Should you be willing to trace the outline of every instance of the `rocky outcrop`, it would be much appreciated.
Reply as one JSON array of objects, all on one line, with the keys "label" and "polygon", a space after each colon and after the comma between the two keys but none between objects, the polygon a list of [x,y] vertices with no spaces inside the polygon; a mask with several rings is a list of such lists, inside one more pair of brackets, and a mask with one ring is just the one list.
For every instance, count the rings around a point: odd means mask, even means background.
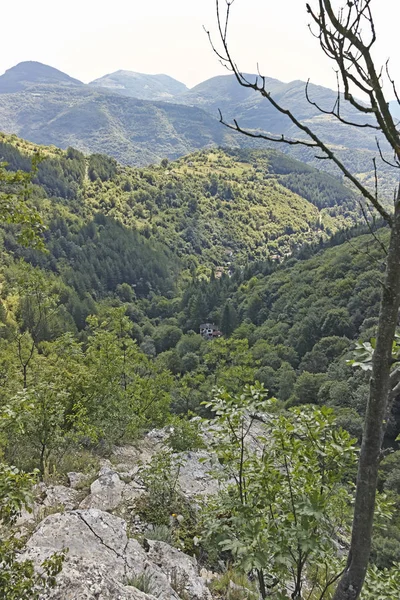
[{"label": "rocky outcrop", "polygon": [[165,543],[160,541],[153,541],[147,540],[148,557],[152,562],[160,567],[163,572],[167,574],[175,590],[185,598],[189,598],[192,600],[204,600],[211,599],[211,595],[208,589],[206,588],[204,579],[199,576],[197,563],[196,559],[185,554]]},{"label": "rocky outcrop", "polygon": [[[27,532],[40,523],[27,543],[23,558],[30,558],[39,566],[52,552],[69,549],[55,589],[45,593],[41,600],[179,600],[211,600],[212,596],[206,583],[207,578],[200,576],[196,560],[164,542],[145,539],[143,546],[133,536],[142,537],[151,527],[136,514],[135,500],[145,491],[140,473],[142,466],[148,464],[155,453],[163,448],[169,430],[153,430],[141,442],[140,447],[124,446],[115,449],[110,459],[101,459],[101,468],[96,478],[83,473],[71,472],[67,474],[69,486],[38,484],[32,513],[22,515],[19,523]],[[202,451],[181,453],[182,465],[179,472],[179,484],[182,494],[195,505],[197,496],[215,493],[218,485],[208,472],[212,466],[212,454]]]},{"label": "rocky outcrop", "polygon": [[[164,543],[149,541],[146,545],[147,553],[137,540],[128,537],[126,522],[120,518],[103,511],[92,509],[86,510],[77,510],[49,516],[38,527],[28,542],[23,557],[31,559],[38,565],[55,551],[68,548],[68,553],[61,573],[57,579],[57,587],[45,595],[42,600],[149,600],[155,597],[161,600],[211,600],[211,595],[203,579],[199,576],[196,561]],[[145,591],[140,591],[138,587],[145,587]]]},{"label": "rocky outcrop", "polygon": [[81,502],[80,508],[85,509],[93,508],[108,511],[112,511],[121,503],[123,490],[125,486],[116,472],[104,466],[100,471],[99,476],[90,486],[90,495]]}]

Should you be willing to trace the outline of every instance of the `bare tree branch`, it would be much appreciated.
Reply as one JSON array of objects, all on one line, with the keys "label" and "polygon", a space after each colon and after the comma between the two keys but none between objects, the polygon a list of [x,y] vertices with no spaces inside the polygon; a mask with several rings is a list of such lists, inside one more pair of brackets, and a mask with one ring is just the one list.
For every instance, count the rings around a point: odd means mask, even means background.
[{"label": "bare tree branch", "polygon": [[[372,361],[372,372],[358,470],[351,541],[347,563],[333,594],[333,600],[358,600],[367,570],[370,552],[379,462],[389,400],[400,388],[400,382],[391,383],[392,345],[398,320],[400,300],[400,184],[396,189],[391,213],[379,199],[379,185],[376,158],[373,162],[375,189],[372,193],[360,179],[351,173],[326,142],[307,125],[299,120],[292,111],[280,104],[266,88],[266,78],[259,73],[254,83],[243,75],[232,56],[228,44],[229,22],[233,0],[225,0],[226,10],[223,20],[220,8],[221,0],[216,0],[217,19],[221,50],[217,49],[207,31],[211,45],[219,59],[233,74],[242,87],[253,90],[274,107],[278,113],[286,116],[300,133],[300,137],[296,139],[243,129],[235,119],[232,124],[227,123],[220,112],[220,121],[229,128],[250,137],[318,149],[321,153],[318,158],[331,160],[387,223],[390,228],[390,241],[386,254],[386,268],[382,289],[375,350]],[[338,84],[338,96],[332,111],[326,111],[310,100],[307,83],[306,96],[310,103],[323,113],[331,115],[346,125],[376,130],[393,151],[393,162],[388,161],[382,152],[381,141],[377,135],[377,147],[381,161],[392,168],[400,169],[400,130],[391,113],[383,89],[383,69],[375,66],[371,52],[376,40],[376,31],[371,8],[372,0],[343,0],[342,8],[335,14],[332,0],[314,0],[316,8],[311,8],[311,2],[305,5],[312,22],[310,29],[319,42],[321,49],[336,65],[337,75],[342,87],[344,101],[361,117],[360,124],[343,116],[340,89]],[[386,63],[386,73],[400,105],[400,99]],[[365,220],[370,223],[364,207],[361,207]],[[367,103],[358,99],[357,95],[367,98]],[[381,242],[370,227],[376,241]],[[370,124],[370,116],[376,121]]]}]

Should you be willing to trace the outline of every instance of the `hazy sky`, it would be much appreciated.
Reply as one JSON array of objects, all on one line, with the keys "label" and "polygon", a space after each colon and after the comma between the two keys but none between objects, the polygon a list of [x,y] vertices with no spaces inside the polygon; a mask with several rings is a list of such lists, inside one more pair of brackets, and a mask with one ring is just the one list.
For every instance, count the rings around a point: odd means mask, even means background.
[{"label": "hazy sky", "polygon": [[[210,48],[202,26],[215,30],[215,0],[34,0],[12,0],[2,3],[1,13],[2,29],[0,40],[0,74],[17,63],[26,60],[36,60],[53,66],[85,82],[120,69],[125,69],[147,73],[166,73],[191,86],[205,79],[224,72]],[[307,25],[309,21],[303,0],[235,0],[231,24],[231,47],[241,70],[254,73],[258,61],[263,74],[286,81],[311,78],[313,82],[334,87],[333,67],[322,54],[316,41],[308,31]],[[381,61],[391,56],[393,74],[400,83],[399,36],[400,0],[373,0],[380,45],[377,49],[377,57]]]}]

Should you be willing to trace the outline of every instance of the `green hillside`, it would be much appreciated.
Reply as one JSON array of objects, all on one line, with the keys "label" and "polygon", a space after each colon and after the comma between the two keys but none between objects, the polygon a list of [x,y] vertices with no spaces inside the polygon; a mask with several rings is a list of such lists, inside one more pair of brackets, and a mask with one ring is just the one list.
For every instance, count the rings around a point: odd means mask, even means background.
[{"label": "green hillside", "polygon": [[[396,181],[393,170],[379,158],[374,131],[367,129],[350,127],[341,123],[333,116],[323,114],[312,104],[308,101],[305,93],[306,83],[300,80],[287,83],[266,77],[266,88],[280,105],[292,111],[294,115],[334,149],[336,154],[350,170],[373,189],[375,184],[373,165],[373,158],[377,159],[379,177],[382,195],[391,201]],[[289,138],[298,138],[299,134],[288,117],[279,113],[274,107],[259,94],[240,86],[233,75],[225,75],[212,78],[198,85],[179,97],[179,101],[204,109],[212,115],[218,116],[220,109],[225,121],[232,123],[235,118],[242,128],[278,135],[283,134]],[[301,161],[334,174],[338,174],[337,168],[328,161],[318,160],[312,150],[301,146],[289,147],[282,144],[278,149]],[[311,83],[308,89],[309,99],[325,110],[332,110],[335,104],[337,95],[335,91]],[[360,115],[343,100],[341,107],[341,113],[344,118],[360,124]],[[277,144],[247,138],[238,141],[241,146],[262,147],[277,147]],[[255,75],[245,75],[249,81],[255,81]],[[381,141],[381,148],[386,149],[385,141]],[[390,151],[385,158],[390,159]],[[395,103],[391,104],[396,109]]]},{"label": "green hillside", "polygon": [[217,120],[198,108],[181,106],[167,103],[150,102],[113,94],[105,89],[86,86],[43,85],[33,85],[20,92],[0,94],[0,130],[18,135],[38,144],[52,144],[65,149],[69,146],[73,146],[85,153],[102,152],[114,157],[124,164],[144,165],[158,162],[165,157],[173,159],[198,149],[218,145],[237,145],[234,141],[235,135],[222,127]]},{"label": "green hillside", "polygon": [[[355,339],[368,340],[374,336],[384,259],[381,246],[359,229],[343,232],[339,227],[356,223],[356,198],[338,181],[274,151],[199,152],[171,163],[140,169],[120,165],[112,158],[97,154],[87,157],[71,148],[64,152],[51,146],[41,149],[46,158],[40,165],[26,206],[38,208],[47,227],[44,237],[47,253],[20,246],[17,225],[3,224],[0,233],[0,407],[8,425],[0,437],[0,447],[5,463],[29,471],[37,467],[44,479],[62,483],[68,472],[90,468],[115,445],[137,443],[144,431],[173,424],[172,448],[186,451],[199,448],[199,429],[191,415],[211,416],[206,406],[220,386],[237,397],[245,385],[260,381],[276,399],[274,416],[286,418],[290,408],[312,404],[331,407],[340,425],[359,441],[368,390],[368,374],[347,365]],[[397,453],[382,461],[380,485],[394,503],[388,528],[391,544],[386,544],[387,532],[375,531],[372,560],[380,567],[390,567],[400,559],[400,526]],[[9,162],[9,169],[28,169],[37,146],[14,137],[2,136],[0,158]],[[385,442],[391,448],[400,429],[399,405],[395,401]],[[218,339],[208,342],[199,335],[199,324],[212,321],[224,334]],[[255,260],[289,250],[296,250],[287,260]],[[191,546],[197,523],[191,522],[187,538]],[[386,228],[376,231],[384,244],[388,241]],[[4,192],[5,171],[0,167],[0,192]],[[218,550],[206,559],[215,562],[222,556]],[[353,481],[353,470],[346,475],[346,481]],[[328,230],[338,232],[330,239]]]},{"label": "green hillside", "polygon": [[[305,243],[312,243],[335,232],[340,228],[352,226],[358,218],[358,206],[356,198],[340,181],[274,151],[261,152],[212,150],[187,156],[174,162],[163,161],[162,165],[143,169],[119,166],[114,160],[101,155],[92,155],[87,161],[82,154],[70,151],[67,155],[55,150],[54,158],[46,160],[39,168],[38,181],[50,196],[60,196],[71,200],[76,211],[86,219],[100,212],[140,232],[147,238],[156,240],[180,257],[191,258],[193,268],[207,269],[212,265],[225,265],[274,256],[280,259]],[[0,147],[0,157],[14,167],[27,168],[26,163],[13,146],[3,143]],[[72,163],[75,171],[70,173]]]}]

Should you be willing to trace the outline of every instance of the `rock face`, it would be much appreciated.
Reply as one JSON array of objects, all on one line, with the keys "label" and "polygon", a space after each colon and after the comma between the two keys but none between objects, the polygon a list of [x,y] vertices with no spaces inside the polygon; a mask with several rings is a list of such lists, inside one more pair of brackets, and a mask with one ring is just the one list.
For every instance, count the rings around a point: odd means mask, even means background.
[{"label": "rock face", "polygon": [[79,508],[87,509],[92,508],[108,511],[115,509],[122,502],[122,495],[125,485],[121,480],[118,474],[114,471],[104,466],[99,473],[99,478],[92,483],[90,487],[90,495],[84,499]]},{"label": "rock face", "polygon": [[160,541],[152,541],[148,540],[148,556],[151,561],[159,566],[169,577],[175,590],[185,598],[189,598],[192,600],[202,600],[211,599],[211,595],[208,589],[206,588],[204,579],[199,576],[197,563],[196,559],[185,554],[165,543]]},{"label": "rock face", "polygon": [[[203,579],[199,576],[196,561],[164,543],[151,541],[146,544],[147,553],[137,540],[128,538],[126,522],[120,518],[103,511],[92,509],[86,510],[77,510],[49,516],[39,526],[28,542],[23,557],[31,559],[38,565],[55,551],[68,548],[68,553],[62,571],[57,580],[57,587],[43,596],[42,600],[150,600],[156,597],[162,600],[211,600],[211,595]],[[146,589],[143,593],[135,585]]]},{"label": "rock face", "polygon": [[[207,578],[200,576],[196,559],[188,556],[163,541],[145,540],[144,547],[135,539],[127,534],[127,520],[131,536],[145,534],[149,527],[135,512],[135,499],[145,491],[140,473],[142,466],[148,464],[155,453],[162,450],[168,430],[153,430],[142,440],[140,447],[124,446],[115,449],[110,459],[101,459],[102,466],[97,477],[90,486],[90,494],[82,499],[89,482],[89,475],[73,472],[68,473],[69,487],[59,485],[47,486],[43,483],[38,485],[32,514],[21,515],[19,525],[31,528],[47,514],[58,512],[43,519],[27,543],[23,558],[31,558],[38,566],[54,552],[69,549],[55,588],[42,596],[41,600],[159,600],[211,600],[212,596],[206,584]],[[179,484],[182,492],[188,500],[196,504],[198,495],[206,495],[217,492],[217,483],[208,474],[213,462],[213,454],[203,451],[181,453],[182,465],[179,475]]]}]

